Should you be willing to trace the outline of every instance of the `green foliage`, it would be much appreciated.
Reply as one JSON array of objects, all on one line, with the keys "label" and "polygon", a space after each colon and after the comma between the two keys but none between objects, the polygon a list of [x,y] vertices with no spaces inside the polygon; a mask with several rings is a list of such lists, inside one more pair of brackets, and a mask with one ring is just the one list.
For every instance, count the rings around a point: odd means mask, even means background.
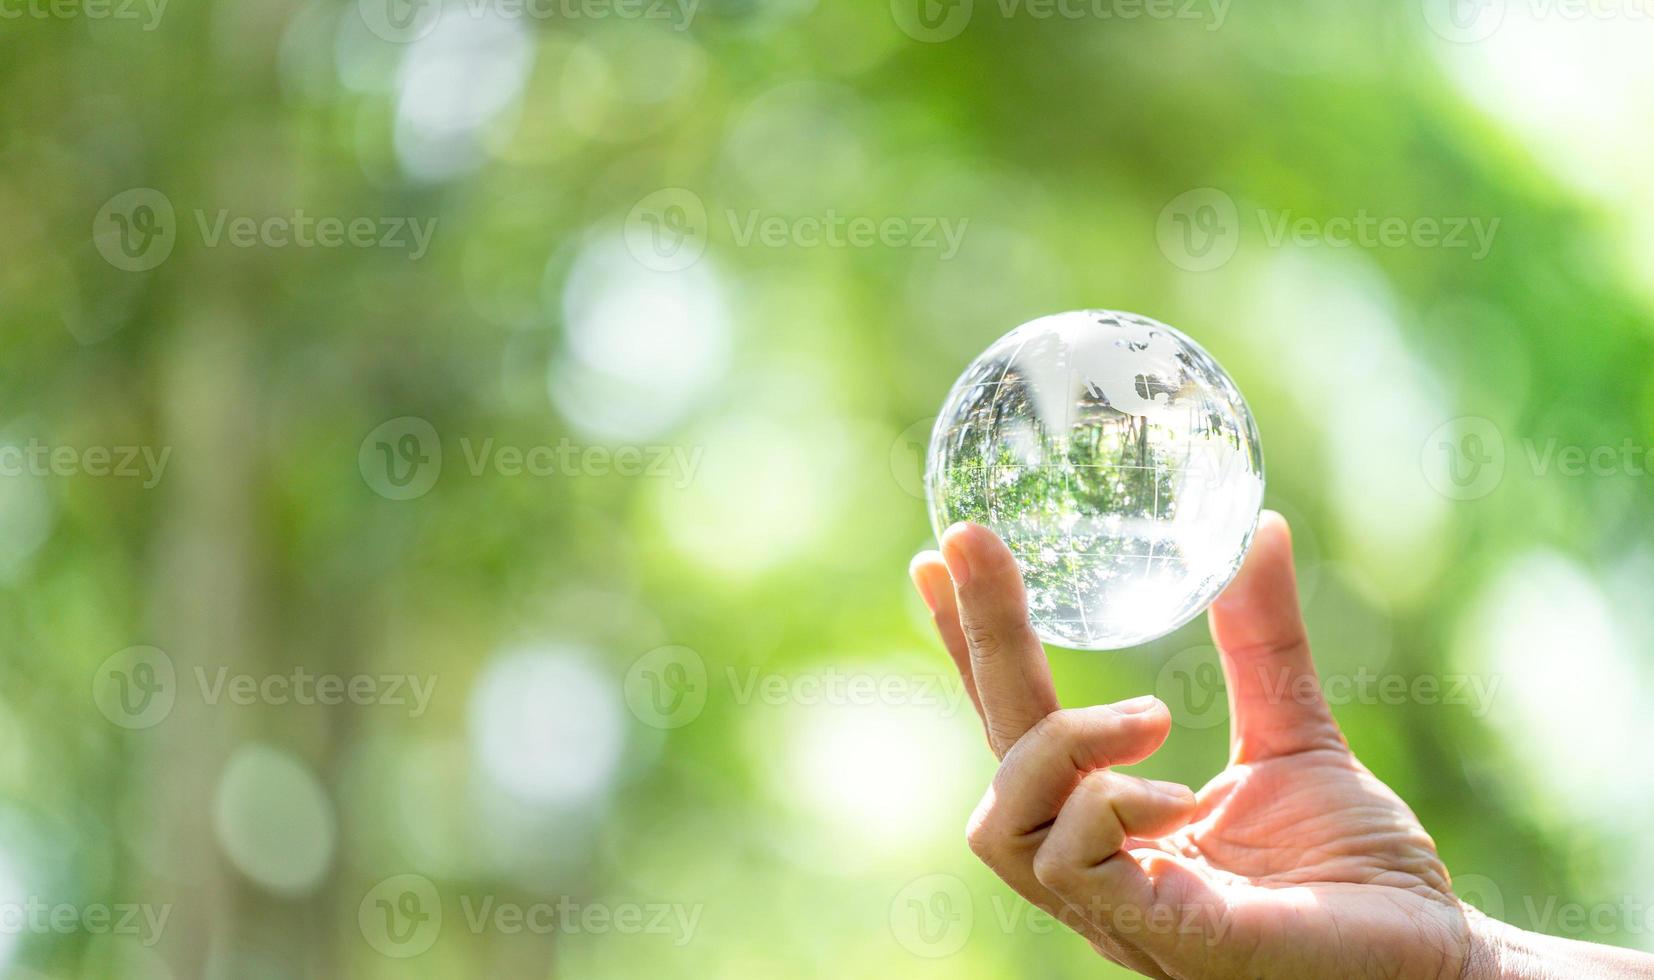
[{"label": "green foliage", "polygon": [[[1181,5],[1204,18],[1041,16],[984,1],[956,37],[916,40],[884,4],[729,3],[680,21],[580,14],[460,20],[411,45],[375,35],[365,2],[167,4],[156,23],[57,12],[0,21],[0,445],[69,447],[73,461],[0,477],[0,621],[10,639],[0,687],[0,899],[171,908],[158,943],[76,927],[0,934],[0,962],[17,977],[1114,976],[1087,948],[1023,907],[965,851],[960,830],[993,769],[967,701],[927,701],[956,682],[902,569],[931,536],[912,443],[970,359],[1018,321],[1086,306],[1138,310],[1184,329],[1226,366],[1256,411],[1270,467],[1270,501],[1294,520],[1308,621],[1325,674],[1499,678],[1489,706],[1351,696],[1335,709],[1359,755],[1414,806],[1455,872],[1494,886],[1509,920],[1543,929],[1530,910],[1632,892],[1651,855],[1635,824],[1654,790],[1640,729],[1617,729],[1574,767],[1532,753],[1623,722],[1613,705],[1648,694],[1649,481],[1630,472],[1538,473],[1526,447],[1654,443],[1648,263],[1623,259],[1652,216],[1592,199],[1532,136],[1474,104],[1454,79],[1480,70],[1419,22],[1417,6]],[[1159,692],[1182,720],[1144,773],[1199,784],[1225,762],[1223,707],[1200,621],[1138,652],[1051,655],[1068,704]],[[1484,601],[1529,552],[1585,590],[1555,608],[1588,642],[1553,652],[1603,670],[1612,698],[1538,715],[1505,651],[1484,647],[1512,606]],[[1154,506],[1153,472],[1118,468],[1126,445],[1079,443],[1069,471],[986,458],[944,488],[948,514],[978,520],[981,493],[1044,502],[1058,479],[1091,505]],[[1502,219],[1490,250],[1269,240],[1282,214],[1320,229],[1363,209],[1381,217]],[[1450,500],[1419,479],[1429,430],[1461,414],[1489,419],[1506,446],[1504,482],[1484,497]],[[434,883],[444,919],[433,946],[400,959],[374,944],[375,887],[405,873]],[[1210,186],[1235,204],[1239,247],[1229,262],[1202,271],[1160,222],[1169,201]],[[435,679],[429,707],[296,701],[261,683],[299,673]],[[166,652],[177,703],[152,727],[123,728],[102,688],[135,646]],[[171,253],[147,269],[144,225],[98,217],[107,201],[145,187],[174,209]],[[482,904],[601,910],[538,933],[476,918]],[[160,479],[95,473],[94,447],[171,449]],[[914,932],[913,908],[972,912],[957,952]],[[407,500],[377,472],[436,452],[441,475]],[[692,935],[614,924],[654,905],[697,916]],[[969,905],[926,905],[939,891],[903,891],[935,874],[957,881]],[[247,702],[210,695],[221,668],[255,683]],[[335,246],[297,212],[368,230]],[[1648,943],[1623,917],[1581,938]],[[672,694],[705,697],[685,724],[664,723]],[[1569,618],[1600,595],[1620,619]],[[408,222],[435,222],[417,258]],[[673,233],[705,253],[679,267]]]}]

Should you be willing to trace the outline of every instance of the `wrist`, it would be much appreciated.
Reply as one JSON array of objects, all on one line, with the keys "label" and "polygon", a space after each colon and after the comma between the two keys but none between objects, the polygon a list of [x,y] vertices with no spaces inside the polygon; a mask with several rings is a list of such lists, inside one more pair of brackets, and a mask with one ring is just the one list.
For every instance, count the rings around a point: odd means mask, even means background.
[{"label": "wrist", "polygon": [[1520,975],[1506,972],[1505,965],[1511,958],[1508,932],[1514,929],[1499,920],[1490,918],[1472,906],[1461,903],[1469,930],[1470,940],[1459,980],[1506,980]]},{"label": "wrist", "polygon": [[1471,939],[1459,980],[1550,980],[1563,977],[1591,977],[1607,980],[1654,980],[1654,955],[1605,945],[1576,941],[1523,930],[1487,916],[1470,906],[1463,905]]}]

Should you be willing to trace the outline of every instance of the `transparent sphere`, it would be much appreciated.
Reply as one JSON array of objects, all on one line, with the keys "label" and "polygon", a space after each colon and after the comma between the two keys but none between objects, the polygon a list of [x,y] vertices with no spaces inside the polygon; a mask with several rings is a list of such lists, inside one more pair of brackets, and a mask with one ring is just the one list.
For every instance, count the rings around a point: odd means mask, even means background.
[{"label": "transparent sphere", "polygon": [[927,494],[937,535],[958,520],[979,523],[999,533],[1017,559],[1026,583],[1033,625],[1046,642],[1079,649],[1114,649],[1136,645],[1167,634],[1197,616],[1236,574],[1255,529],[1264,491],[1263,463],[1255,423],[1239,391],[1221,367],[1189,337],[1159,322],[1130,313],[1091,310],[1057,314],[1027,322],[995,342],[955,383],[935,424],[927,459]]}]

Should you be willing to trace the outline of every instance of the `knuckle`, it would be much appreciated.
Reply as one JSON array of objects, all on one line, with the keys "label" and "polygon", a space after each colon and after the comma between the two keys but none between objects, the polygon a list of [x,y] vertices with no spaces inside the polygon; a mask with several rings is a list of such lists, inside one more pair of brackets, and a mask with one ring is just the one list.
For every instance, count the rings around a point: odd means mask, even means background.
[{"label": "knuckle", "polygon": [[1078,795],[1088,800],[1095,799],[1108,800],[1123,783],[1128,783],[1137,777],[1107,769],[1096,769],[1087,773],[1081,778],[1072,795]]},{"label": "knuckle", "polygon": [[1049,740],[1064,743],[1070,742],[1082,737],[1086,728],[1085,715],[1081,710],[1069,708],[1057,710],[1047,715],[1034,725],[1029,734],[1039,740]]},{"label": "knuckle", "polygon": [[979,811],[969,822],[966,829],[966,838],[967,844],[973,854],[982,859],[986,859],[996,850],[993,836],[987,825],[986,816]]},{"label": "knuckle", "polygon": [[1040,642],[1024,610],[973,610],[968,606],[962,606],[960,612],[960,628],[967,642],[981,659],[1025,649],[1040,649]]},{"label": "knuckle", "polygon": [[1252,643],[1223,649],[1228,658],[1240,664],[1256,665],[1260,670],[1267,670],[1276,665],[1308,662],[1312,659],[1307,632],[1301,623],[1295,627],[1289,628],[1281,633]]},{"label": "knuckle", "polygon": [[985,661],[993,659],[1002,648],[999,632],[993,625],[975,617],[966,617],[961,619],[961,629],[969,647],[979,659]]},{"label": "knuckle", "polygon": [[1107,769],[1096,769],[1082,775],[1070,795],[1071,804],[1093,814],[1105,815],[1124,785],[1137,777]]},{"label": "knuckle", "polygon": [[966,842],[973,854],[986,861],[991,854],[998,850],[998,836],[994,829],[994,820],[993,795],[991,790],[973,812],[966,826]]},{"label": "knuckle", "polygon": [[1051,890],[1060,893],[1071,888],[1078,873],[1076,866],[1049,847],[1043,847],[1034,855],[1032,866],[1036,879]]}]

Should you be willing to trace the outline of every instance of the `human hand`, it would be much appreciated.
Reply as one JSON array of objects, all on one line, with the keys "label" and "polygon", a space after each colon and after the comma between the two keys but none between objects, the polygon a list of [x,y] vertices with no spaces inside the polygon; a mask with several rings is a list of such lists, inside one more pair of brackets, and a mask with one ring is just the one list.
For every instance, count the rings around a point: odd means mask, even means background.
[{"label": "human hand", "polygon": [[[1157,750],[1169,733],[1171,713],[1153,696],[1090,708],[1060,709],[1042,648],[1029,622],[1023,585],[1012,554],[990,530],[958,524],[943,536],[942,551],[917,555],[910,571],[959,670],[1002,766],[968,825],[971,849],[1016,891],[1084,936],[1102,955],[1149,977],[1426,978],[1446,980],[1531,975],[1520,971],[1518,931],[1490,921],[1458,901],[1431,839],[1407,806],[1352,755],[1320,690],[1298,605],[1288,527],[1280,515],[1265,512],[1242,571],[1209,610],[1231,702],[1231,757],[1228,767],[1196,793],[1185,786],[1139,778],[1113,768],[1139,762]],[[1612,975],[1637,976],[1638,955],[1611,951]]]}]

